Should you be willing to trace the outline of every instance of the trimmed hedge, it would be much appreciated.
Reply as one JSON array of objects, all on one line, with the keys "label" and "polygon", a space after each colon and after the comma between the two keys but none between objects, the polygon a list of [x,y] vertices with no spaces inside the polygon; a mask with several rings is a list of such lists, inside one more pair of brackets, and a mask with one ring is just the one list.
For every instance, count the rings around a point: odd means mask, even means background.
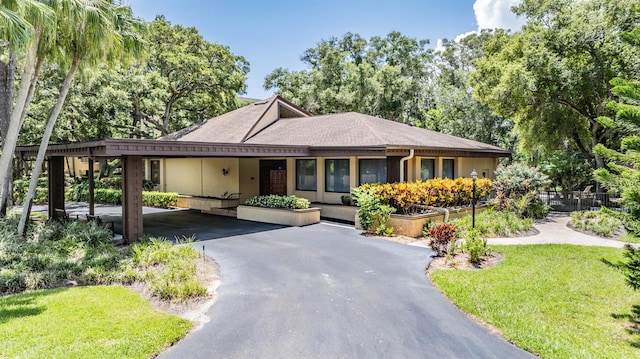
[{"label": "trimmed hedge", "polygon": [[258,196],[248,199],[244,204],[249,206],[269,208],[297,209],[305,209],[309,208],[310,204],[309,200],[291,195],[292,196],[269,195],[263,196]]},{"label": "trimmed hedge", "polygon": [[[355,189],[352,193],[357,200],[357,194],[361,190],[375,196],[378,196],[381,202],[395,208],[400,213],[409,214],[412,210],[412,206],[416,205],[442,207],[453,207],[457,206],[470,205],[472,200],[472,178],[464,178],[450,179],[446,178],[444,179],[433,179],[425,181],[377,184],[365,184]],[[492,183],[490,179],[483,178],[476,180],[476,194],[478,198],[486,197],[490,192],[492,188]]]},{"label": "trimmed hedge", "polygon": [[[143,206],[166,208],[177,205],[178,193],[176,192],[175,192],[142,191]],[[122,204],[122,190],[118,189],[100,188],[96,188],[94,191],[94,202],[118,205]],[[72,201],[84,202],[88,201],[88,186],[84,183],[73,185],[67,194],[67,197]]]}]

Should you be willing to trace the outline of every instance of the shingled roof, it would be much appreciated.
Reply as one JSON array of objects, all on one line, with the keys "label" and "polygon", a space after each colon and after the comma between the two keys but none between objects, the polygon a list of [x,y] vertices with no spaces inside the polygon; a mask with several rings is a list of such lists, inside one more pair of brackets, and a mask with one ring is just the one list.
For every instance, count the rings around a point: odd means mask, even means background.
[{"label": "shingled roof", "polygon": [[[277,95],[262,101],[255,102],[227,113],[208,120],[202,123],[189,127],[177,132],[164,136],[159,140],[170,140],[200,142],[237,143],[241,143],[252,134],[252,132],[260,122],[264,121],[264,126],[267,126],[282,117],[280,114],[285,109],[289,117],[293,116],[298,117],[310,116],[311,114]],[[267,116],[272,110],[276,115],[271,118]]]},{"label": "shingled roof", "polygon": [[[364,114],[353,112],[314,116],[279,96],[275,96],[266,100],[249,105],[223,115],[211,119],[199,125],[166,136],[162,139],[169,140],[202,142],[213,143],[244,143],[258,145],[281,145],[308,146],[312,148],[366,148],[375,147],[467,151],[486,153],[508,156],[510,151],[480,142],[440,133]],[[273,107],[277,106],[277,115]]]}]

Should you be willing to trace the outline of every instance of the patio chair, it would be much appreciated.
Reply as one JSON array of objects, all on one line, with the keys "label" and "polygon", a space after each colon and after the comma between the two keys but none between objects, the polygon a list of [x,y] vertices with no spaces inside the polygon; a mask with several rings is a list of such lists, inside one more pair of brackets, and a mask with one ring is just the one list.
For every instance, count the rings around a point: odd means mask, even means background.
[{"label": "patio chair", "polygon": [[65,209],[56,208],[54,209],[55,217],[54,215],[55,220],[60,222],[62,223],[66,223],[70,221],[70,218]]}]

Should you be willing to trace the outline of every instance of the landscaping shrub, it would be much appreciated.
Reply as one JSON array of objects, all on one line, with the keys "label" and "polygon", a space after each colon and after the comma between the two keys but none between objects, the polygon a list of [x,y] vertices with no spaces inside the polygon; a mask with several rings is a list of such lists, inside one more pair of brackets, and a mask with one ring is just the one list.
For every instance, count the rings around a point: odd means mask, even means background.
[{"label": "landscaping shrub", "polygon": [[15,215],[11,212],[7,217],[0,219],[0,295],[54,287],[65,281],[72,281],[82,284],[104,284],[115,283],[130,284],[137,281],[147,281],[151,287],[152,293],[162,299],[176,301],[206,295],[206,288],[197,280],[195,263],[199,256],[188,240],[182,245],[175,245],[163,239],[146,239],[136,244],[128,251],[120,251],[113,245],[110,232],[92,222],[86,223],[75,221],[67,223],[41,223],[30,226],[26,238],[17,237],[14,232],[17,225]]},{"label": "landscaping shrub", "polygon": [[538,196],[539,192],[551,183],[548,177],[536,168],[527,166],[523,164],[515,163],[508,166],[500,167],[496,170],[496,178],[494,182],[496,190],[496,197],[494,202],[498,210],[505,210],[512,211],[524,218],[543,218],[547,215],[549,208]]},{"label": "landscaping shrub", "polygon": [[[13,188],[14,202],[17,204],[23,204],[28,190],[29,184],[29,179],[18,179],[13,181]],[[40,204],[48,202],[48,181],[46,177],[40,177],[38,180],[38,185],[36,188],[34,199],[34,204]]]},{"label": "landscaping shrub", "polygon": [[[177,204],[178,192],[173,192],[143,191],[142,194],[143,206],[166,208]],[[122,203],[122,190],[114,188],[95,188],[94,193],[94,202],[118,205]],[[67,198],[71,201],[82,202],[88,201],[88,183],[85,181],[72,185],[66,194]]]},{"label": "landscaping shrub", "polygon": [[[150,283],[152,294],[164,300],[177,301],[185,301],[191,298],[206,295],[207,289],[200,283],[195,275],[196,271],[195,261],[200,256],[191,245],[193,239],[188,239],[179,245],[175,245],[163,239],[150,238],[134,245],[131,249],[131,255],[129,264],[130,268],[137,268],[138,276],[146,279]],[[136,275],[129,274],[130,278]]]},{"label": "landscaping shrub", "polygon": [[456,241],[456,226],[446,223],[442,223],[431,227],[428,231],[431,238],[431,248],[436,251],[436,256],[442,256],[447,254],[451,254],[450,251],[452,243]]},{"label": "landscaping shrub", "polygon": [[[102,188],[121,189],[122,187],[122,177],[120,176],[116,176],[112,177],[105,177],[101,178],[96,182],[96,186]],[[83,181],[83,182],[88,183],[87,181]]]},{"label": "landscaping shrub", "polygon": [[473,264],[478,264],[481,256],[486,254],[489,250],[486,239],[480,237],[480,232],[474,229],[466,233],[465,241],[462,247],[463,251],[469,255],[469,261]]},{"label": "landscaping shrub", "polygon": [[171,206],[175,206],[177,204],[178,196],[178,192],[169,192],[147,191],[143,191],[142,196],[144,206],[154,207],[167,208]]},{"label": "landscaping shrub", "polygon": [[[421,206],[450,207],[470,205],[472,200],[472,179],[468,178],[449,179],[435,179],[424,181],[377,184],[363,184],[359,188],[373,196],[378,197],[381,203],[395,208],[398,213],[409,214],[416,211],[415,205]],[[484,178],[476,180],[476,194],[478,198],[486,197],[490,192],[492,187],[491,180]]]},{"label": "landscaping shrub", "polygon": [[[475,228],[478,232],[479,236],[487,238],[496,237],[510,237],[530,230],[533,226],[533,220],[529,218],[522,218],[513,212],[505,211],[496,211],[493,207],[476,215],[476,224]],[[465,237],[472,228],[472,219],[470,215],[464,217],[455,219],[450,222],[458,228],[460,236]]]},{"label": "landscaping shrub", "polygon": [[621,220],[614,217],[602,211],[585,211],[581,212],[575,212],[571,213],[571,223],[575,228],[592,232],[605,237],[611,237],[618,233],[621,229],[623,224]]},{"label": "landscaping shrub", "polygon": [[309,208],[310,204],[309,200],[291,195],[292,196],[269,195],[262,196],[258,196],[248,199],[244,204],[249,206],[269,208],[297,209],[305,209]]},{"label": "landscaping shrub", "polygon": [[86,275],[90,273],[115,271],[122,255],[111,243],[111,235],[107,230],[93,223],[84,224],[79,222],[71,222],[67,224],[53,223],[40,223],[30,227],[26,239],[18,237],[14,234],[15,228],[11,220],[2,218],[0,222],[2,228],[11,228],[11,231],[3,230],[0,234],[0,294],[18,293],[22,291],[53,287],[65,279],[87,284],[96,284],[109,282],[108,278]]},{"label": "landscaping shrub", "polygon": [[381,202],[380,196],[373,193],[373,188],[361,186],[352,190],[352,194],[359,208],[358,211],[358,219],[362,228],[368,232],[372,232],[376,224],[375,233],[381,235],[392,235],[394,231],[393,227],[388,227],[388,223],[391,214],[395,212],[395,208]]}]

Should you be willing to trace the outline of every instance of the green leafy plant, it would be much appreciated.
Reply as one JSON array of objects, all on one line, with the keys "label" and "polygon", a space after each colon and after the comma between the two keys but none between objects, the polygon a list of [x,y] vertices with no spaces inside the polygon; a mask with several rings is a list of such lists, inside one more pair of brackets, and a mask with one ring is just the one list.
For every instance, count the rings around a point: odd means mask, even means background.
[{"label": "green leafy plant", "polygon": [[464,252],[466,252],[469,256],[469,261],[473,264],[478,264],[480,261],[480,257],[488,253],[490,249],[488,248],[486,239],[480,237],[479,231],[475,229],[471,230],[466,233],[465,241],[462,247]]},{"label": "green leafy plant", "polygon": [[580,211],[571,213],[571,223],[575,228],[592,232],[601,236],[608,237],[612,237],[622,229],[623,223],[621,220],[611,215],[604,211]]},{"label": "green leafy plant", "polygon": [[[530,218],[522,218],[514,212],[506,211],[497,211],[493,207],[476,215],[476,219],[475,228],[481,237],[509,237],[531,230],[533,226],[533,220]],[[466,237],[468,231],[472,230],[472,221],[469,215],[464,217],[455,219],[450,222],[456,226],[462,237]]]},{"label": "green leafy plant", "polygon": [[[427,206],[446,207],[470,205],[473,197],[473,183],[471,178],[443,179],[438,178],[425,181],[419,181],[413,182],[364,184],[357,188],[377,197],[381,203],[395,208],[398,213],[410,214],[422,211],[421,207]],[[492,186],[491,180],[483,178],[476,181],[476,195],[480,198],[486,197],[490,193]],[[351,194],[355,196],[353,190]]]},{"label": "green leafy plant", "polygon": [[496,177],[494,184],[496,191],[496,196],[494,203],[498,210],[506,210],[515,212],[523,218],[545,218],[550,208],[538,197],[539,191],[550,185],[551,182],[549,178],[537,168],[518,163],[515,163],[508,166],[500,167],[496,170]]},{"label": "green leafy plant", "polygon": [[431,238],[431,248],[436,252],[436,256],[441,256],[451,254],[451,244],[456,241],[457,237],[456,231],[456,227],[448,223],[442,223],[429,228],[429,235]]},{"label": "green leafy plant", "polygon": [[308,209],[310,206],[310,201],[307,199],[298,197],[294,195],[289,196],[271,195],[266,195],[260,196],[253,197],[247,200],[244,204],[250,206],[268,208],[297,209]]},{"label": "green leafy plant", "polygon": [[601,260],[606,264],[621,271],[626,277],[626,281],[629,286],[635,290],[640,290],[640,249],[636,248],[631,245],[627,244],[623,253],[624,261],[612,262],[604,258]]},{"label": "green leafy plant", "polygon": [[388,226],[390,215],[396,211],[396,209],[382,202],[380,196],[370,188],[361,186],[353,189],[352,191],[352,195],[358,207],[358,219],[362,228],[368,232],[372,232],[375,226],[375,233],[385,235],[392,235],[394,230],[393,228]]}]

